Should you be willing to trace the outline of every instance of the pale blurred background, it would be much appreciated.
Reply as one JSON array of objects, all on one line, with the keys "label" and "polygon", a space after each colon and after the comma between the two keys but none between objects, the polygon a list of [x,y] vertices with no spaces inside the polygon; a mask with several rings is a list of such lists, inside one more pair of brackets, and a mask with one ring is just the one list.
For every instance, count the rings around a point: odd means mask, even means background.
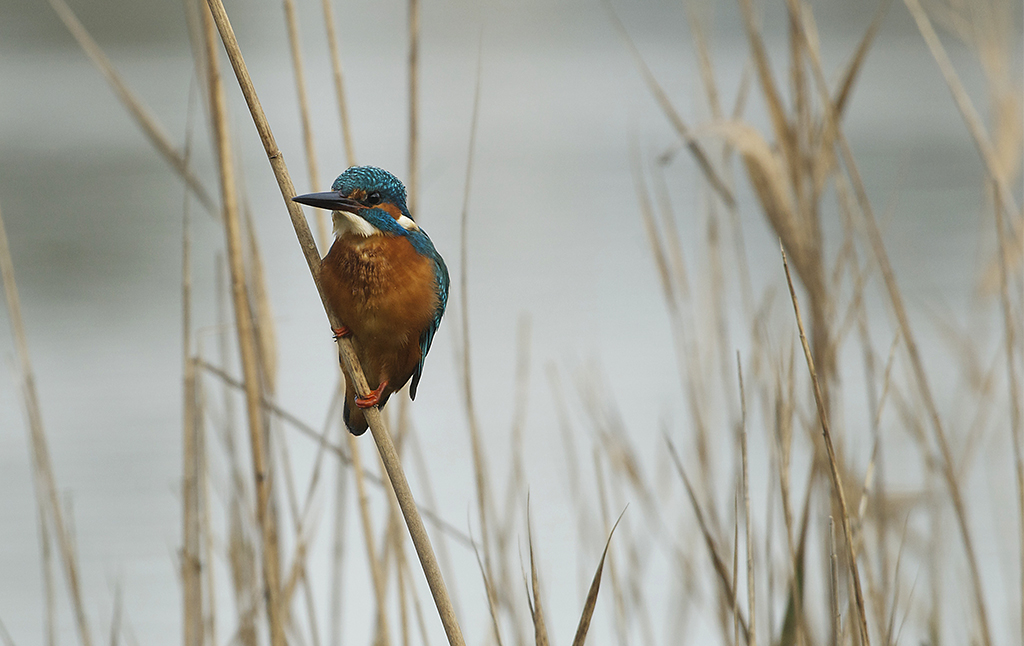
[{"label": "pale blurred background", "polygon": [[[646,164],[678,141],[599,1],[423,2],[421,19],[420,186],[416,216],[458,276],[459,229],[478,50],[482,77],[477,147],[469,205],[469,304],[477,405],[495,480],[504,484],[514,403],[518,326],[528,319],[530,366],[524,457],[549,626],[559,644],[569,643],[607,528],[580,542],[549,373],[557,372],[572,408],[579,408],[578,383],[594,381],[618,409],[652,475],[678,489],[674,472],[664,470],[664,432],[685,452],[692,432],[673,355],[669,321],[640,217],[630,162],[634,144]],[[181,598],[177,560],[181,539],[181,236],[185,191],[44,1],[6,0],[0,6],[0,207],[7,225],[55,473],[70,510],[94,640],[103,642],[110,628],[116,587],[124,594],[124,621],[140,644],[181,643]],[[892,4],[859,78],[844,122],[922,345],[949,432],[961,446],[975,411],[961,410],[958,352],[940,322],[975,336],[987,367],[1002,346],[996,294],[978,291],[994,245],[981,161],[937,67],[902,2]],[[337,374],[328,327],[252,123],[230,74],[226,83],[243,180],[263,253],[278,342],[278,403],[315,427],[321,425]],[[183,9],[176,3],[76,0],[70,6],[181,148],[193,116],[193,162],[209,192],[216,194],[216,172],[197,93]],[[406,5],[395,1],[336,4],[357,159],[407,176]],[[0,617],[16,644],[43,643],[43,601],[38,523],[25,421],[6,316],[0,318]],[[995,642],[1012,645],[1020,636],[1018,520],[1007,438],[1005,369],[999,368],[992,420],[966,457],[970,509]],[[411,411],[443,519],[477,536],[472,468],[457,357],[459,292],[455,290]],[[281,3],[259,1],[226,4],[260,97],[299,192],[310,191]],[[613,5],[656,76],[689,124],[708,120],[684,3],[614,1]],[[302,0],[299,16],[323,188],[346,167],[319,4]],[[738,169],[739,208],[756,294],[776,290],[771,329],[778,347],[789,348],[795,334],[776,240]],[[707,292],[705,191],[692,158],[682,153],[665,169],[692,279]],[[215,258],[224,248],[223,229],[193,202],[194,316],[202,344],[213,352]],[[833,82],[877,10],[873,2],[813,2],[826,68]],[[710,40],[723,103],[731,109],[749,51],[736,5],[714,1]],[[356,520],[349,520],[343,623],[347,643],[368,643],[373,625],[372,597]],[[691,617],[681,634],[665,609],[680,578],[656,556],[646,571],[658,643],[703,643],[715,631],[711,618]],[[490,639],[479,573],[471,550],[452,543],[453,578],[469,643]],[[311,565],[325,629],[332,485],[326,485]],[[762,2],[763,24],[779,82],[787,87],[785,3]],[[955,38],[943,36],[957,70],[982,114],[987,114],[986,87],[975,56]],[[863,382],[855,363],[846,394],[847,450],[864,459],[872,444],[857,432]],[[969,593],[951,583],[946,643],[966,643],[972,610]],[[590,643],[617,643],[607,580]],[[884,354],[894,329],[876,277],[869,310],[881,322],[876,343]],[[307,476],[316,444],[285,429],[301,483]],[[76,641],[73,619],[58,569],[60,643]],[[950,578],[963,581],[962,548],[952,529],[942,546],[952,564]],[[728,355],[749,350],[749,331],[736,308]],[[763,465],[752,472],[754,507],[764,513],[768,473]],[[761,129],[769,126],[761,96],[753,90],[744,116]],[[591,434],[578,422],[579,462],[591,473]],[[1014,4],[1013,68],[1020,76],[1021,5]],[[222,594],[218,644],[231,638],[230,597]],[[831,255],[839,247],[841,226],[833,213],[825,235]],[[213,499],[225,497],[224,466],[213,466]],[[888,449],[898,488],[902,436]],[[635,503],[624,519],[639,533],[646,518]],[[752,451],[768,452],[763,427],[753,426]],[[681,519],[693,518],[678,490],[671,494]],[[374,488],[370,504],[381,519],[387,506]],[[428,613],[432,644],[444,640],[436,619]],[[703,558],[692,525],[685,541]],[[612,495],[616,515],[630,491]],[[927,636],[912,631],[902,643],[918,643]]]}]

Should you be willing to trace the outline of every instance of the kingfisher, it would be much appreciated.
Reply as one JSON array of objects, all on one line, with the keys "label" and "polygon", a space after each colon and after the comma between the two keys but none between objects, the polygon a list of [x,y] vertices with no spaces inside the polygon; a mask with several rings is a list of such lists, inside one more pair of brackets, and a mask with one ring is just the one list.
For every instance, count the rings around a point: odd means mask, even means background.
[{"label": "kingfisher", "polygon": [[331,191],[300,195],[293,198],[295,202],[332,211],[334,242],[319,266],[324,299],[343,325],[334,331],[335,339],[351,336],[361,366],[371,387],[376,386],[365,398],[357,396],[351,379],[346,375],[345,421],[350,433],[359,436],[367,430],[367,424],[363,410],[375,406],[383,407],[394,392],[402,388],[411,378],[410,397],[415,398],[426,358],[446,307],[450,283],[448,269],[427,234],[415,223],[408,209],[406,189],[400,180],[388,171],[372,166],[352,166],[334,181]]}]

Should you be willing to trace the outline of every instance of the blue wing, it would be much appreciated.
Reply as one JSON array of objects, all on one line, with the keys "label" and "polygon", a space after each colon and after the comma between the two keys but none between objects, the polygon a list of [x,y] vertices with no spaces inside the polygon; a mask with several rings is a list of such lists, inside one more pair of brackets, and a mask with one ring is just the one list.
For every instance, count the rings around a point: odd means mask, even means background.
[{"label": "blue wing", "polygon": [[448,270],[443,260],[433,247],[427,237],[427,242],[430,246],[435,267],[435,276],[437,281],[438,299],[438,305],[431,323],[420,337],[420,359],[412,378],[410,389],[410,398],[415,399],[418,384],[422,375],[425,359],[428,353],[434,336],[439,326],[444,313],[448,297],[450,280]]}]

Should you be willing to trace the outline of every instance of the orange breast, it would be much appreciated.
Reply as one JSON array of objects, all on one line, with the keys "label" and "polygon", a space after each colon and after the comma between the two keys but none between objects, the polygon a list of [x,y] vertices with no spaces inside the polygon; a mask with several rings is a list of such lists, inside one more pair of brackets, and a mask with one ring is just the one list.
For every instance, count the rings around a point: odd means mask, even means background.
[{"label": "orange breast", "polygon": [[341,320],[352,332],[364,369],[373,386],[386,378],[396,390],[410,377],[419,359],[419,337],[433,319],[438,303],[433,261],[415,252],[407,239],[399,236],[379,235],[366,238],[350,234],[338,238],[321,264],[321,280],[328,303]]}]

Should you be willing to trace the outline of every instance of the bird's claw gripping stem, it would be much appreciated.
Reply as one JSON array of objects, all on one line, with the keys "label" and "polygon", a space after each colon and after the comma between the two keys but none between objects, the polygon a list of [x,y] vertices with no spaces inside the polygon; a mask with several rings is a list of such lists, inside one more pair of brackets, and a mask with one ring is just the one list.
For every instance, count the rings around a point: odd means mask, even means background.
[{"label": "bird's claw gripping stem", "polygon": [[382,393],[388,382],[385,380],[374,390],[364,397],[356,397],[355,402],[356,406],[363,409],[370,408],[379,404]]},{"label": "bird's claw gripping stem", "polygon": [[343,325],[338,328],[332,328],[335,340],[352,336],[351,330],[347,326]]}]

